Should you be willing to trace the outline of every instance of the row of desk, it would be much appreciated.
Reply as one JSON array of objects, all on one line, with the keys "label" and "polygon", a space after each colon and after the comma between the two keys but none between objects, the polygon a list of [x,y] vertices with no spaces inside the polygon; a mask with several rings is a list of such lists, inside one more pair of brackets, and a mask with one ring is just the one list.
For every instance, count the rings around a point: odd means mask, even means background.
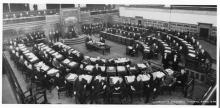
[{"label": "row of desk", "polygon": [[101,36],[105,39],[113,41],[124,45],[132,45],[134,42],[135,41],[131,38],[123,37],[123,36],[110,33],[108,33],[105,31],[101,31],[100,33],[100,37]]},{"label": "row of desk", "polygon": [[187,55],[190,57],[195,58],[196,56],[195,48],[193,46],[183,39],[175,36],[171,36],[173,37],[180,41],[182,44],[183,42],[183,45],[187,47]]},{"label": "row of desk", "polygon": [[194,47],[185,40],[179,37],[175,36],[171,34],[168,34],[164,32],[160,32],[166,35],[164,36],[170,36],[172,40],[174,40],[178,42],[180,46],[181,44],[183,47],[183,48],[187,49],[186,52],[187,56],[192,57],[190,58],[195,58],[196,56],[196,52]]},{"label": "row of desk", "polygon": [[47,72],[47,75],[52,76],[53,76],[60,71],[47,65],[43,62],[33,53],[23,44],[18,44],[18,51],[21,51],[25,58],[28,62],[32,64],[35,69],[39,72]]}]

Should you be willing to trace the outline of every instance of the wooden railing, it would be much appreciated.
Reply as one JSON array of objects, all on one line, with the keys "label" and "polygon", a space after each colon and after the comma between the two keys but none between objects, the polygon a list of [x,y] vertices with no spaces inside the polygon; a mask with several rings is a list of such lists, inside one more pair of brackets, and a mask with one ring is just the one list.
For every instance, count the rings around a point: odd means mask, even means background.
[{"label": "wooden railing", "polygon": [[23,17],[27,17],[40,16],[50,15],[59,14],[60,13],[59,9],[48,9],[46,10],[32,11],[25,11],[15,12],[11,12],[3,13],[3,19],[14,19]]},{"label": "wooden railing", "polygon": [[216,99],[217,95],[216,97],[217,94],[216,89],[217,91],[217,87],[215,84],[214,86],[210,86],[209,88],[203,96],[202,99],[194,103],[194,105],[216,105]]},{"label": "wooden railing", "polygon": [[[15,95],[15,97],[17,101],[17,103],[22,104],[24,101],[24,95],[22,90],[12,69],[6,58],[4,52],[3,55],[3,67],[2,65],[4,73],[6,73],[7,77],[8,76],[10,84]],[[2,97],[5,98],[7,97]]]}]

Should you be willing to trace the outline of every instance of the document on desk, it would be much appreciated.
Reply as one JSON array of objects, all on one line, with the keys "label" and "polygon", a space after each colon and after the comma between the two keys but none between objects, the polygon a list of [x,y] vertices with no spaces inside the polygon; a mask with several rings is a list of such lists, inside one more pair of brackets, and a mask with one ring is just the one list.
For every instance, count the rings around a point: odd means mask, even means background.
[{"label": "document on desk", "polygon": [[66,78],[68,81],[76,81],[76,80],[78,77],[78,75],[71,73],[69,73]]},{"label": "document on desk", "polygon": [[126,70],[125,66],[117,66],[117,71],[120,72],[126,71]]},{"label": "document on desk", "polygon": [[54,68],[53,68],[48,71],[47,72],[48,75],[52,75],[58,73],[60,71]]},{"label": "document on desk", "polygon": [[135,81],[135,76],[134,75],[132,76],[125,76],[126,81],[127,83],[131,83]]},{"label": "document on desk", "polygon": [[137,66],[143,69],[143,68],[147,68],[147,66],[146,65],[142,63],[143,64],[137,64]]}]

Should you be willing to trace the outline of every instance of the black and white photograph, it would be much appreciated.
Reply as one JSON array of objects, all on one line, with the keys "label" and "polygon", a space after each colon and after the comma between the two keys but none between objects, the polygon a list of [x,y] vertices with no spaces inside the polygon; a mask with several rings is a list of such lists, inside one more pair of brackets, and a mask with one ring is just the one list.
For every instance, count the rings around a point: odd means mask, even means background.
[{"label": "black and white photograph", "polygon": [[5,2],[1,4],[2,6],[2,99],[2,104],[70,104],[70,106],[74,104],[118,105],[196,105],[217,106],[217,92],[218,87],[217,54],[217,4],[215,5],[163,4],[159,2],[156,4],[88,4],[62,3],[21,3]]}]

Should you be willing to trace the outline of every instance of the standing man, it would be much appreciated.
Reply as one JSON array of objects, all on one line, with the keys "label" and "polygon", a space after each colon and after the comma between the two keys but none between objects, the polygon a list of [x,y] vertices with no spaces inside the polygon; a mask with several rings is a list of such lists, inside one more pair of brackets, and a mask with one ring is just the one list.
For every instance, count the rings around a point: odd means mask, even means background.
[{"label": "standing man", "polygon": [[49,33],[49,39],[52,44],[53,39],[53,35],[51,31]]},{"label": "standing man", "polygon": [[73,27],[71,31],[72,38],[76,37],[76,33]]},{"label": "standing man", "polygon": [[56,40],[57,43],[59,40],[60,34],[58,30],[57,29],[55,34]]},{"label": "standing man", "polygon": [[55,34],[56,34],[54,30],[53,35],[54,36],[52,36],[54,40],[54,42],[56,42],[56,38]]}]

